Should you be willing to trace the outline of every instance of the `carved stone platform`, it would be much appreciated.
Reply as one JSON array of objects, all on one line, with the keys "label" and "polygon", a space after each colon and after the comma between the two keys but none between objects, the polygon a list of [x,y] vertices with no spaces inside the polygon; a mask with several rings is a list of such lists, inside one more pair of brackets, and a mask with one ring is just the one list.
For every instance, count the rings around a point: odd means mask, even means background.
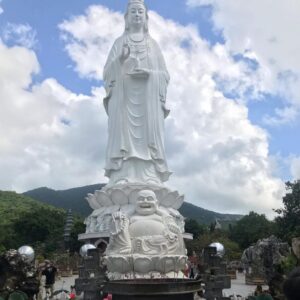
[{"label": "carved stone platform", "polygon": [[110,256],[105,258],[105,262],[107,266],[111,273],[111,277],[118,278],[122,277],[129,278],[143,278],[160,277],[172,272],[173,276],[176,274],[176,277],[182,277],[182,271],[185,267],[187,262],[187,257],[182,255],[155,256],[132,255],[130,256]]}]

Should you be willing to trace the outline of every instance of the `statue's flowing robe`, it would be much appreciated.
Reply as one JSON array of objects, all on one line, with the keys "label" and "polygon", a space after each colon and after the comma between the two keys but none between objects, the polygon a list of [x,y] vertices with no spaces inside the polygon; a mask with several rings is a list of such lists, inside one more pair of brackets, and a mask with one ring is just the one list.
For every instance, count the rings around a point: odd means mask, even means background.
[{"label": "statue's flowing robe", "polygon": [[129,75],[130,69],[134,63],[134,53],[133,48],[129,45],[131,49],[131,55],[122,65],[119,59],[124,44],[128,44],[129,39],[126,33],[116,40],[111,50],[104,69],[104,79],[107,95],[104,101],[104,105],[109,118],[109,135],[106,156],[106,176],[116,179],[121,179],[128,176],[125,169],[135,168],[142,169],[142,174],[135,175],[142,181],[156,177],[160,183],[169,179],[170,174],[166,160],[164,146],[164,120],[167,116],[169,112],[165,106],[167,87],[169,80],[169,76],[162,53],[157,44],[148,34],[145,34],[145,41],[144,54],[141,55],[141,68],[147,68],[150,72],[149,76],[145,78],[135,78]]}]

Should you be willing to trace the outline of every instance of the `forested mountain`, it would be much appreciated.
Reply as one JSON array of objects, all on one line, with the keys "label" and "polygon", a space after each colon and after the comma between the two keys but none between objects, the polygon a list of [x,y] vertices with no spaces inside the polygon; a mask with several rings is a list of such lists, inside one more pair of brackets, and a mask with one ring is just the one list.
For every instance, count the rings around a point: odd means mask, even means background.
[{"label": "forested mountain", "polygon": [[100,190],[105,184],[98,184],[96,185],[92,185],[75,188],[64,190],[55,190],[45,187],[43,187],[26,192],[24,194],[36,200],[52,205],[56,207],[67,209],[72,209],[73,212],[77,213],[83,217],[88,216],[92,211],[85,199],[88,193],[92,193],[96,190]]},{"label": "forested mountain", "polygon": [[234,223],[239,220],[243,217],[243,215],[233,214],[224,214],[208,210],[205,209],[194,205],[187,202],[185,202],[179,210],[181,214],[185,217],[189,219],[193,219],[200,223],[205,224],[209,224],[215,221],[215,220],[219,220],[223,227],[223,224],[227,227],[229,223]]},{"label": "forested mountain", "polygon": [[0,191],[0,251],[6,249],[15,248],[15,249],[25,244],[35,245],[40,242],[40,246],[48,249],[57,247],[57,243],[62,239],[63,229],[65,218],[65,211],[29,198],[29,197],[12,192],[6,192]]},{"label": "forested mountain", "polygon": [[[57,191],[52,189],[46,188],[40,188],[23,193],[37,200],[59,207],[67,209],[71,208],[75,212],[79,214],[84,217],[88,216],[92,211],[87,202],[85,198],[88,193],[94,193],[95,190],[99,190],[105,185],[101,184],[93,185],[70,189]],[[209,224],[217,219],[222,223],[223,220],[227,222],[239,220],[242,216],[241,215],[225,214],[218,213],[201,208],[186,202],[185,202],[179,210],[184,217],[198,221],[200,223]]]}]

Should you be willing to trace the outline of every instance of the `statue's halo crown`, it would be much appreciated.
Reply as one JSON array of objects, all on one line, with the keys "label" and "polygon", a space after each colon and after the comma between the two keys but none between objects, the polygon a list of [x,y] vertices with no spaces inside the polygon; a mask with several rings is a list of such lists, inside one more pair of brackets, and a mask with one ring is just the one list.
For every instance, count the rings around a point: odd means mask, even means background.
[{"label": "statue's halo crown", "polygon": [[129,0],[128,5],[135,3],[145,4],[144,1],[145,0]]}]

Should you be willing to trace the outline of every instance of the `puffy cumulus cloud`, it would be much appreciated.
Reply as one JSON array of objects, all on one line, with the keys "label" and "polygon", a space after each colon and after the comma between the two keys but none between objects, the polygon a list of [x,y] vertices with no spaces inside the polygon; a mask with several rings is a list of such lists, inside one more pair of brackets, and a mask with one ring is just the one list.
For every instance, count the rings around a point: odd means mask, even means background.
[{"label": "puffy cumulus cloud", "polygon": [[99,102],[104,93],[102,88],[94,89],[90,96],[75,94],[65,88],[52,78],[47,79],[40,83],[33,83],[32,78],[39,70],[39,63],[34,52],[24,47],[8,47],[0,42],[0,97],[1,101],[0,120],[0,189],[22,191],[41,186],[47,186],[55,188],[62,188],[78,186],[95,182],[103,181],[103,171],[99,166],[103,165],[103,151],[106,138],[101,129],[106,121]]},{"label": "puffy cumulus cloud", "polygon": [[37,43],[36,32],[30,25],[26,24],[21,24],[7,23],[4,27],[2,31],[2,37],[5,43],[6,42],[13,42],[13,43],[30,49],[35,47]]},{"label": "puffy cumulus cloud", "polygon": [[[81,76],[91,78],[98,79],[102,78],[103,67],[106,59],[108,50],[112,45],[113,42],[123,30],[123,26],[124,18],[119,14],[101,6],[90,6],[86,11],[86,15],[83,15],[75,17],[70,21],[67,20],[60,24],[59,27],[62,33],[62,39],[66,41],[66,49],[72,60],[76,62],[76,70]],[[107,18],[109,15],[109,21]],[[111,27],[112,23],[114,27]]]},{"label": "puffy cumulus cloud", "polygon": [[294,180],[300,180],[300,157],[294,157],[293,159],[292,157],[291,164],[291,173],[293,177]]},{"label": "puffy cumulus cloud", "polygon": [[275,1],[271,0],[262,1],[258,0],[248,1],[222,0],[187,0],[188,5],[192,7],[209,5],[213,7],[212,19],[216,30],[221,31],[224,37],[226,49],[232,54],[249,63],[255,65],[251,73],[253,87],[251,90],[259,94],[267,93],[279,96],[283,99],[283,103],[270,115],[265,116],[264,121],[271,125],[279,125],[295,121],[299,117],[300,107],[300,43],[296,38],[300,33],[299,21],[300,13],[300,2],[297,0],[284,1],[278,0]]},{"label": "puffy cumulus cloud", "polygon": [[[250,209],[272,215],[272,209],[279,206],[284,187],[283,183],[273,175],[273,165],[268,153],[268,138],[266,132],[249,121],[247,107],[241,102],[226,98],[219,90],[219,80],[225,81],[233,87],[246,90],[251,82],[248,63],[234,61],[226,46],[218,44],[212,47],[199,34],[193,25],[184,26],[163,18],[154,12],[150,12],[150,33],[161,45],[171,77],[168,96],[168,104],[172,111],[166,122],[166,145],[169,164],[174,174],[168,184],[186,194],[186,200],[206,208],[226,212],[247,213]],[[91,6],[84,14],[65,21],[59,26],[66,43],[66,50],[74,61],[75,67],[80,76],[102,80],[102,72],[107,55],[114,39],[122,34],[124,26],[123,17],[121,13],[111,11],[102,6]]]}]

